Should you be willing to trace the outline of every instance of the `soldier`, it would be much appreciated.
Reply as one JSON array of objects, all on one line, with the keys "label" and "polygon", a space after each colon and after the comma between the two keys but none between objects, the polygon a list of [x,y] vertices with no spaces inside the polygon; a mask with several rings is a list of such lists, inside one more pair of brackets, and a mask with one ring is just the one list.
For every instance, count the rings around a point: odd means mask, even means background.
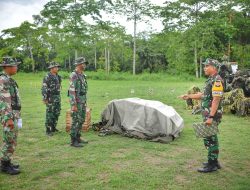
[{"label": "soldier", "polygon": [[14,79],[10,78],[17,73],[17,67],[20,62],[10,57],[5,57],[0,65],[3,69],[3,71],[0,75],[0,119],[3,126],[3,144],[2,148],[0,152],[1,167],[1,171],[11,175],[15,175],[20,173],[19,165],[15,165],[11,163],[11,157],[15,150],[17,143],[18,127],[22,127],[17,125],[21,120],[20,116],[21,106],[20,98],[17,84]]},{"label": "soldier", "polygon": [[[195,100],[201,99],[201,103],[202,113],[203,120],[208,127],[211,125],[216,125],[218,126],[221,121],[222,116],[222,112],[221,101],[223,94],[223,82],[222,78],[218,74],[218,69],[219,65],[218,61],[211,59],[207,59],[205,63],[202,63],[205,65],[204,69],[205,75],[209,76],[205,84],[204,91],[196,94],[186,94],[179,97],[185,100],[190,98]],[[208,151],[208,162],[203,163],[204,167],[197,170],[200,172],[206,173],[215,171],[221,167],[218,161],[219,149],[218,139],[217,135],[215,135],[204,138],[204,144]]]},{"label": "soldier", "polygon": [[44,77],[41,92],[42,90],[43,101],[46,105],[46,122],[45,120],[46,133],[48,136],[52,136],[54,132],[58,132],[58,129],[56,128],[61,108],[61,99],[60,95],[61,85],[61,78],[58,74],[58,71],[60,66],[58,63],[52,62],[51,62],[48,68],[49,70],[50,68],[50,72]]},{"label": "soldier", "polygon": [[71,112],[72,122],[70,134],[71,138],[71,146],[76,147],[83,147],[83,144],[87,144],[89,142],[80,138],[81,136],[81,132],[82,126],[85,120],[86,111],[87,91],[88,87],[86,77],[87,76],[83,73],[88,63],[85,59],[84,57],[81,57],[76,59],[74,64],[76,68],[75,67],[75,71],[72,72],[70,76],[70,84],[68,92],[69,100],[70,98]]}]

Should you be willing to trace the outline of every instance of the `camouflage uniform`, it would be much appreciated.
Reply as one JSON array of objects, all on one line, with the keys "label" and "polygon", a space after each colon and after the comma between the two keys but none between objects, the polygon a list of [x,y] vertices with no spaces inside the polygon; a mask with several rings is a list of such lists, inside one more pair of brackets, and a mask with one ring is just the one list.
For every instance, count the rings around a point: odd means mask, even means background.
[{"label": "camouflage uniform", "polygon": [[45,120],[46,133],[54,132],[58,130],[56,128],[61,109],[61,99],[60,95],[61,85],[61,77],[58,75],[54,75],[50,72],[44,77],[43,81],[42,90],[43,101],[48,101],[48,103],[46,105],[46,122]]},{"label": "camouflage uniform", "polygon": [[[20,173],[19,169],[19,165],[13,165],[11,162],[11,158],[15,150],[17,145],[18,127],[17,122],[21,115],[21,103],[17,84],[15,80],[10,77],[7,73],[3,72],[0,75],[0,120],[3,127],[3,143],[1,151],[0,149],[1,170],[6,173],[13,175]],[[3,62],[0,66],[15,66],[19,64],[16,60],[8,57]],[[13,127],[7,124],[8,120],[13,120],[14,124]]]},{"label": "camouflage uniform", "polygon": [[[14,151],[17,144],[17,136],[18,132],[17,121],[20,117],[21,103],[17,84],[11,77],[4,73],[3,72],[0,77],[0,114],[1,122],[3,126],[3,145],[2,149],[0,153],[1,160],[9,161]],[[11,118],[14,122],[14,128],[10,128],[10,127],[6,125],[6,122]]]},{"label": "camouflage uniform", "polygon": [[[78,73],[77,71],[75,71],[71,73],[70,78],[70,84],[68,92],[69,100],[70,98],[70,103],[71,107],[76,106],[77,106],[77,111],[73,111],[71,112],[72,122],[70,134],[71,138],[71,145],[76,147],[80,147],[83,146],[78,143],[88,143],[87,141],[80,139],[82,126],[85,120],[86,110],[87,94],[88,86],[87,82],[86,77],[87,76],[82,73]],[[85,64],[89,63],[82,57],[76,59],[75,65]]]},{"label": "camouflage uniform", "polygon": [[69,91],[70,105],[72,106],[77,105],[77,107],[78,111],[74,112],[71,113],[72,119],[72,123],[70,135],[75,138],[80,134],[82,127],[83,124],[85,120],[86,110],[86,104],[87,98],[86,98],[88,86],[87,84],[86,75],[77,73],[78,72],[72,72],[70,76],[70,84]]},{"label": "camouflage uniform", "polygon": [[[223,88],[222,86],[222,91],[217,91],[213,89],[217,87],[223,85],[223,81],[221,77],[218,75],[214,76],[209,77],[205,84],[204,90],[203,92],[204,94],[201,100],[201,104],[203,121],[205,122],[208,118],[210,113],[210,109],[212,105],[212,101],[214,96],[217,96],[222,97],[223,95]],[[204,138],[204,144],[205,146],[208,150],[208,162],[211,163],[215,162],[216,163],[218,158],[219,152],[219,146],[217,134],[212,136]],[[213,125],[217,125],[221,122],[222,114],[222,110],[221,101],[214,116],[213,121]]]}]

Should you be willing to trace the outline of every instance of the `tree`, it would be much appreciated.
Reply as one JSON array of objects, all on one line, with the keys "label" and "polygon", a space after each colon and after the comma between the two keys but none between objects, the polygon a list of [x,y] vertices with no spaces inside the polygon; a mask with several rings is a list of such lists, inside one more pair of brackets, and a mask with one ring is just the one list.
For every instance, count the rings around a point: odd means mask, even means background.
[{"label": "tree", "polygon": [[110,12],[113,11],[114,8],[117,14],[122,14],[126,16],[128,21],[132,20],[134,24],[133,23],[134,28],[133,37],[133,75],[135,75],[136,71],[136,48],[137,30],[137,26],[138,22],[141,22],[147,19],[145,18],[148,17],[152,18],[153,16],[153,10],[154,6],[150,3],[150,0],[128,0],[124,1],[116,1],[113,5],[110,10]]}]

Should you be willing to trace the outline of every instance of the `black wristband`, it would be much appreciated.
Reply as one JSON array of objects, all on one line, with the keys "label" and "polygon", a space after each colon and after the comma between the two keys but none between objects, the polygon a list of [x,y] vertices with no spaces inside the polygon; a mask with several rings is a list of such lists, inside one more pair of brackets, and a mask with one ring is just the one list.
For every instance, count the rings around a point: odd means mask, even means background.
[{"label": "black wristband", "polygon": [[214,116],[209,115],[208,119],[209,118],[212,118],[213,120]]}]

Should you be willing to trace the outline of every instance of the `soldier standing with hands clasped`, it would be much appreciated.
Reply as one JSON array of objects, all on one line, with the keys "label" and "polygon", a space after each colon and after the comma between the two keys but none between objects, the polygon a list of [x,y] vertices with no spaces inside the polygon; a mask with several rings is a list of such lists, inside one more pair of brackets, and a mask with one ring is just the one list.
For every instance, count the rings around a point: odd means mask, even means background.
[{"label": "soldier standing with hands clasped", "polygon": [[[205,75],[209,77],[205,84],[204,91],[196,94],[188,94],[180,96],[181,99],[186,100],[190,98],[193,99],[201,99],[202,116],[206,126],[208,127],[212,125],[216,125],[218,126],[221,121],[222,116],[222,112],[221,99],[223,95],[223,81],[219,74],[218,76],[219,61],[211,59],[207,59],[205,63],[203,63],[205,67],[204,68]],[[216,170],[221,168],[221,167],[218,161],[219,150],[219,146],[217,134],[204,138],[204,144],[208,151],[208,162],[203,163],[203,167],[197,170],[199,171],[204,173],[216,171]]]},{"label": "soldier standing with hands clasped", "polygon": [[15,150],[17,143],[18,128],[22,127],[20,115],[21,107],[21,103],[17,84],[14,79],[10,78],[17,73],[17,67],[19,63],[17,60],[10,57],[5,57],[0,65],[3,69],[3,71],[0,75],[0,119],[3,126],[3,145],[1,151],[0,149],[1,171],[11,175],[15,175],[20,173],[19,166],[11,163],[11,157]]},{"label": "soldier standing with hands clasped", "polygon": [[82,126],[85,120],[86,111],[87,93],[88,86],[87,83],[86,76],[84,73],[85,68],[88,63],[85,59],[84,57],[80,57],[75,60],[74,66],[75,64],[75,71],[72,72],[70,76],[70,84],[68,92],[69,100],[70,98],[71,112],[72,122],[70,134],[71,138],[71,146],[76,147],[83,147],[83,145],[88,143],[88,141],[86,141],[80,138],[81,134]]},{"label": "soldier standing with hands clasped", "polygon": [[54,132],[58,132],[58,129],[56,128],[61,109],[61,98],[60,94],[61,88],[61,78],[58,74],[58,71],[60,66],[59,64],[55,62],[51,62],[48,68],[51,71],[43,78],[42,91],[43,101],[46,105],[46,122],[45,120],[46,133],[48,136],[52,136]]}]

